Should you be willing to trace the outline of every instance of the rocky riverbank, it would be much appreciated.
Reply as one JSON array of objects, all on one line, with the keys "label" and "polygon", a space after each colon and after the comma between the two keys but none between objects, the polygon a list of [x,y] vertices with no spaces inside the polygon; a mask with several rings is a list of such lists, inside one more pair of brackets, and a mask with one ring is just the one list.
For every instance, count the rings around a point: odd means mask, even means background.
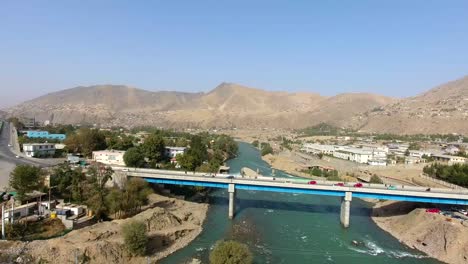
[{"label": "rocky riverbank", "polygon": [[417,208],[415,203],[385,201],[375,204],[372,219],[378,226],[396,238],[401,242],[412,248],[419,250],[425,253],[429,256],[444,262],[456,264],[468,263],[468,225],[467,221],[462,222],[436,213],[427,213],[423,208]]},{"label": "rocky riverbank", "polygon": [[[0,254],[8,260],[16,260],[20,258],[23,263],[73,263],[77,260],[81,263],[153,263],[186,246],[201,233],[203,224],[209,205],[185,201],[154,194],[150,196],[152,207],[128,219],[103,222],[71,232],[62,237],[42,241],[22,242],[0,242]],[[147,257],[132,257],[125,250],[121,229],[122,225],[132,220],[143,221],[147,226],[149,240]],[[15,243],[12,247],[2,243]],[[14,252],[8,249],[15,248]]]}]

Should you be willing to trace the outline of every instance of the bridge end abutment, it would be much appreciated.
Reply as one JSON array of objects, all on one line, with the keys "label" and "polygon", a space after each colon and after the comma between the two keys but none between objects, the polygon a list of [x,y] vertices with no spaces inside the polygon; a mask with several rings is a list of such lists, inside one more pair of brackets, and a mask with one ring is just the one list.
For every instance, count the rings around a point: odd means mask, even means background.
[{"label": "bridge end abutment", "polygon": [[342,198],[340,215],[340,219],[341,223],[345,228],[349,227],[350,221],[350,211],[352,196],[352,192],[346,192],[344,197]]}]

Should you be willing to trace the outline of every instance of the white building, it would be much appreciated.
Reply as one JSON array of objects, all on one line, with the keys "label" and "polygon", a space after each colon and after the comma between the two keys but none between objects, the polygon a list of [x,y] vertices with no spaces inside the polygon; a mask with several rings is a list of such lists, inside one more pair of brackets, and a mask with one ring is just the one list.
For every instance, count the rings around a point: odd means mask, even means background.
[{"label": "white building", "polygon": [[338,158],[347,160],[359,163],[368,163],[369,159],[372,159],[372,151],[367,150],[359,148],[349,147],[345,147],[344,149],[338,150],[333,153],[333,156]]},{"label": "white building", "polygon": [[125,163],[123,157],[125,153],[125,151],[111,150],[104,150],[102,151],[93,151],[92,156],[92,158],[94,161],[109,165],[112,165],[125,166]]},{"label": "white building", "polygon": [[186,150],[186,147],[173,147],[167,146],[169,147],[165,147],[165,156],[168,157],[173,158],[177,156],[179,154],[184,154]]},{"label": "white building", "polygon": [[435,161],[441,162],[445,162],[449,164],[449,165],[454,164],[466,163],[467,159],[463,157],[447,155],[432,155]]},{"label": "white building", "polygon": [[432,155],[431,152],[427,151],[413,150],[409,150],[409,156],[412,157],[422,158],[425,155],[429,157]]},{"label": "white building", "polygon": [[26,143],[28,144],[23,144],[23,151],[27,157],[50,157],[54,155],[55,153],[56,147],[55,149],[55,144],[51,143]]},{"label": "white building", "polygon": [[333,155],[336,149],[336,146],[332,145],[323,145],[321,144],[305,143],[301,149],[301,150],[307,153],[318,154],[322,154]]},{"label": "white building", "polygon": [[386,160],[378,159],[369,159],[368,161],[368,165],[375,166],[386,166],[387,164]]},{"label": "white building", "polygon": [[5,217],[7,221],[11,221],[11,219],[12,215],[15,221],[23,217],[27,216],[32,215],[37,208],[37,202],[33,202],[31,203],[30,203],[18,206],[15,206],[13,211],[9,208],[5,208],[5,210],[4,217]]}]

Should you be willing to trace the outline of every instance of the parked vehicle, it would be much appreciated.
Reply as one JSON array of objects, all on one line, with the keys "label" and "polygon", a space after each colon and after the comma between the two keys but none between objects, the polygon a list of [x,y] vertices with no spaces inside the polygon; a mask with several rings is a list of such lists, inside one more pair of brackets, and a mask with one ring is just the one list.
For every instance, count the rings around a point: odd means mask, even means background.
[{"label": "parked vehicle", "polygon": [[314,185],[318,183],[314,180],[311,181],[309,181],[308,184]]},{"label": "parked vehicle", "polygon": [[428,208],[427,210],[426,208],[426,212],[431,213],[440,213],[440,209],[436,208]]}]

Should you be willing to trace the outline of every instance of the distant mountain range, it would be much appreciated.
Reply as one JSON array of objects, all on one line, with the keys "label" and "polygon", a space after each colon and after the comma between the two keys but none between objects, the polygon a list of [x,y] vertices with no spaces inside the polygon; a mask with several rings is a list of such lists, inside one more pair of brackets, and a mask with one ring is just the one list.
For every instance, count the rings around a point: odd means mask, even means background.
[{"label": "distant mountain range", "polygon": [[274,92],[251,88],[231,83],[223,83],[208,93],[188,93],[163,91],[152,92],[120,85],[103,85],[84,87],[78,87],[48,94],[4,110],[10,115],[19,116],[34,116],[39,120],[49,120],[56,123],[82,123],[129,127],[143,125],[180,128],[301,128],[323,123],[369,132],[416,133],[450,133],[454,132],[468,134],[468,77],[437,87],[419,96],[399,100],[385,96],[363,93],[349,93],[328,97],[313,93],[298,93]]}]

